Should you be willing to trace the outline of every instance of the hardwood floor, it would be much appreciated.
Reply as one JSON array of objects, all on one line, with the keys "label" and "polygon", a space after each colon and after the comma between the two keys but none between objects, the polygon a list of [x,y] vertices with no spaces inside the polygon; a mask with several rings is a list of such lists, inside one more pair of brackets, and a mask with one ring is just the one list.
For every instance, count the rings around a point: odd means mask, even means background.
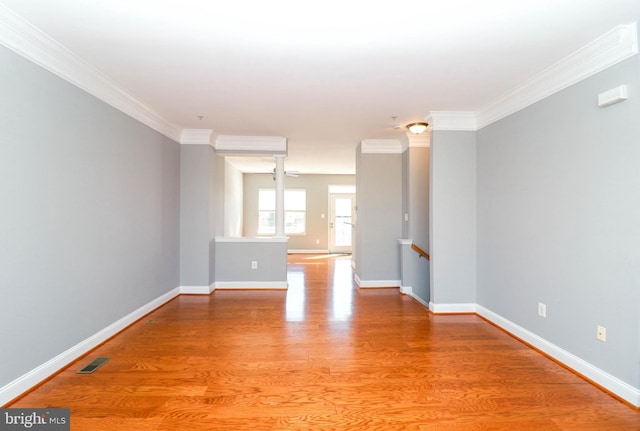
[{"label": "hardwood floor", "polygon": [[[138,322],[11,406],[16,407],[70,407],[72,430],[190,430],[595,430],[640,430],[640,412],[624,404],[474,315],[433,316],[413,299],[399,294],[397,289],[354,290],[349,257],[290,255],[290,289],[286,291],[217,291],[209,296],[180,296]],[[113,358],[94,374],[82,375],[75,372],[99,355]]]}]

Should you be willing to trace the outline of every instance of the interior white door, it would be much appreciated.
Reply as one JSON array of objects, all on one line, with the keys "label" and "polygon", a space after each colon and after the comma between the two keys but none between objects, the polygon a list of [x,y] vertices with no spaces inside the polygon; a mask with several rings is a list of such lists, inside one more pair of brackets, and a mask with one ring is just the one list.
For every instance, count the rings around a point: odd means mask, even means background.
[{"label": "interior white door", "polygon": [[353,229],[355,201],[355,195],[351,194],[334,193],[336,194],[330,194],[329,223],[329,251],[332,253],[352,253]]}]

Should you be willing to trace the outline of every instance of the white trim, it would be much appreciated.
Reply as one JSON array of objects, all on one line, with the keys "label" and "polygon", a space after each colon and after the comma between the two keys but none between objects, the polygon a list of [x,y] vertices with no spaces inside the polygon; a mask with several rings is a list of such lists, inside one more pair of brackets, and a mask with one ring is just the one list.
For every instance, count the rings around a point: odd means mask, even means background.
[{"label": "white trim", "polygon": [[[329,250],[327,249],[289,249],[287,254],[329,254]],[[335,253],[338,254],[343,254],[341,253]]]},{"label": "white trim", "polygon": [[422,305],[428,310],[429,308],[429,304],[424,300],[418,296],[413,292],[412,287],[401,287],[401,293],[403,289],[408,289],[408,291],[404,292],[406,295],[410,296]]},{"label": "white trim", "polygon": [[209,286],[204,285],[202,286],[198,285],[190,286],[179,286],[180,294],[187,294],[204,295],[208,295],[215,290],[214,283]]},{"label": "white trim", "polygon": [[233,242],[238,243],[284,243],[288,242],[289,237],[280,237],[266,236],[264,237],[215,237],[215,243],[231,243]]},{"label": "white trim", "polygon": [[413,244],[413,240],[411,239],[398,239],[399,244],[402,245],[409,245],[409,246]]},{"label": "white trim", "polygon": [[403,286],[401,285],[399,289],[400,293],[403,294],[411,296],[413,296],[412,286]]},{"label": "white trim", "polygon": [[637,22],[616,27],[575,52],[539,73],[478,111],[474,112],[454,111],[432,111],[425,120],[430,124],[431,130],[464,131],[473,131],[484,127],[554,94],[628,58],[638,54]]},{"label": "white trim", "polygon": [[219,135],[215,141],[214,147],[217,151],[232,154],[280,154],[287,155],[287,138],[278,136],[249,136]]},{"label": "white trim", "polygon": [[430,301],[428,305],[429,310],[435,314],[442,313],[476,313],[476,303],[451,303],[445,304],[435,303]]},{"label": "white trim", "polygon": [[376,288],[397,287],[401,287],[401,280],[361,280],[357,274],[355,274],[354,279],[359,288]]},{"label": "white trim", "polygon": [[361,154],[402,154],[407,148],[401,144],[403,143],[399,140],[389,139],[369,139],[361,141]]},{"label": "white trim", "polygon": [[638,53],[637,23],[621,25],[611,30],[562,60],[544,70],[476,113],[478,128],[484,127],[591,76]]},{"label": "white trim", "polygon": [[559,347],[522,327],[479,305],[475,305],[477,314],[492,322],[504,330],[521,339],[547,354],[556,360],[598,384],[635,406],[640,408],[640,389],[632,386]]},{"label": "white trim", "polygon": [[476,113],[464,111],[431,111],[426,119],[429,122],[431,130],[456,131],[474,131],[478,129],[476,117]]},{"label": "white trim", "polygon": [[146,304],[79,343],[4,386],[0,388],[0,406],[4,405],[32,388],[44,380],[57,372],[78,358],[113,336],[149,313],[168,302],[179,295],[179,288],[175,288]]},{"label": "white trim", "polygon": [[[475,303],[457,304],[435,304],[429,301],[428,308],[434,313],[474,313],[486,319],[507,332],[533,346],[548,355],[555,360],[594,382],[636,407],[640,407],[640,388],[636,388],[552,343],[486,308]],[[406,292],[421,303],[427,305],[410,291]]]},{"label": "white trim", "polygon": [[180,128],[166,120],[140,100],[127,92],[114,81],[59,43],[5,6],[0,3],[0,44],[76,86],[115,108],[177,142],[180,138]]},{"label": "white trim", "polygon": [[235,289],[258,290],[263,289],[288,289],[288,282],[286,281],[217,281],[213,284],[216,290]]},{"label": "white trim", "polygon": [[202,144],[211,145],[210,141],[213,130],[211,129],[183,129],[181,135],[180,140],[180,144]]}]

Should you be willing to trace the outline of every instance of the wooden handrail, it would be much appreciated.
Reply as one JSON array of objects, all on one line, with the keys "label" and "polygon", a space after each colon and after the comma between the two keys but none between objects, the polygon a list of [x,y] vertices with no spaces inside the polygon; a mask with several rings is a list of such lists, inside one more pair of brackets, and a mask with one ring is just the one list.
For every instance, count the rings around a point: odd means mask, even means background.
[{"label": "wooden handrail", "polygon": [[413,243],[412,242],[411,248],[417,252],[419,253],[420,257],[423,257],[427,259],[428,260],[430,260],[430,258],[429,254]]}]

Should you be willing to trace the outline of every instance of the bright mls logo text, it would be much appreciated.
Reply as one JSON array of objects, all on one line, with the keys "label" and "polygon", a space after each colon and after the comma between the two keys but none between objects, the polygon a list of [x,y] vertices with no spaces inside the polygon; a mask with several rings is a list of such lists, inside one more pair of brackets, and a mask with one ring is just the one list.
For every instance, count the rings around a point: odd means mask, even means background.
[{"label": "bright mls logo text", "polygon": [[65,430],[70,430],[69,423],[70,413],[69,409],[44,409],[1,409],[0,420],[0,431],[9,430],[38,430],[42,431]]}]

